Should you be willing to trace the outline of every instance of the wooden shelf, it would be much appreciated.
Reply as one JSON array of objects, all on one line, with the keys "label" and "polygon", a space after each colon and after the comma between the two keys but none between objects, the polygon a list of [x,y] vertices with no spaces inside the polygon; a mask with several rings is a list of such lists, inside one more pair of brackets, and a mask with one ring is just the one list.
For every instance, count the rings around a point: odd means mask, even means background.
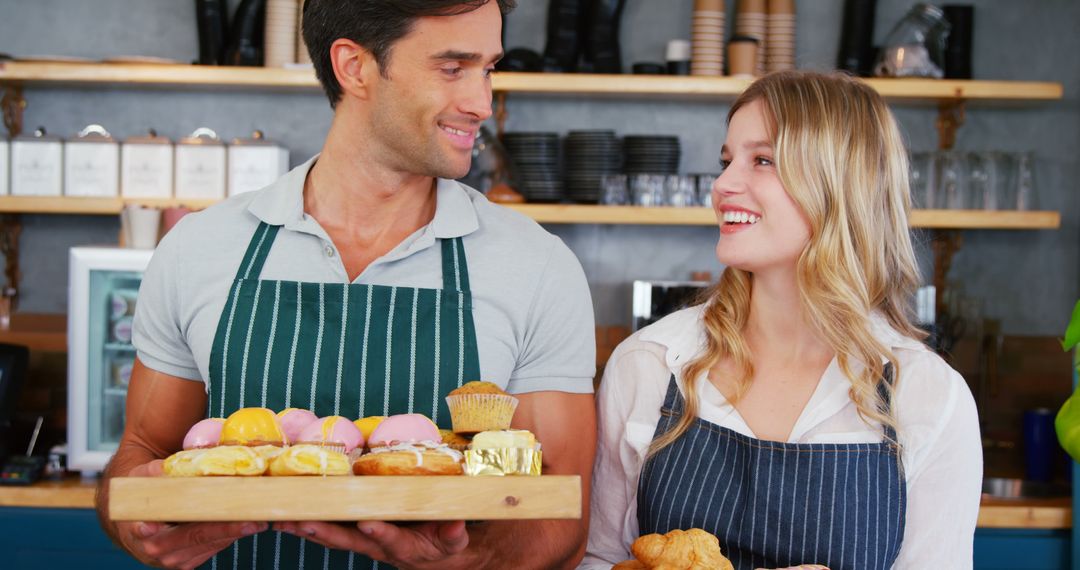
[{"label": "wooden shelf", "polygon": [[[717,224],[712,209],[700,207],[693,208],[612,206],[562,204],[516,204],[507,206],[528,216],[540,223],[561,224],[708,226]],[[913,228],[942,229],[1057,229],[1060,225],[1060,213],[1051,211],[919,210],[912,212],[911,222]],[[109,198],[27,197],[0,196],[0,213],[74,214],[95,215],[118,214],[127,203],[162,208],[184,206],[194,209],[201,209],[213,204],[213,200],[156,200]]]},{"label": "wooden shelf", "polygon": [[27,346],[30,350],[56,352],[67,352],[67,317],[63,314],[46,314],[16,313],[12,315],[9,328],[0,330],[0,343],[14,344]]},{"label": "wooden shelf", "polygon": [[[311,69],[289,69],[179,65],[85,63],[47,63],[11,61],[0,63],[0,83],[28,85],[119,85],[142,86],[248,88],[265,88],[271,90],[316,90],[320,87]],[[582,95],[687,97],[694,98],[733,99],[750,84],[752,80],[727,77],[662,76],[534,73],[502,72],[493,77],[493,88],[495,92]],[[1063,91],[1061,83],[1013,81],[899,79],[868,79],[868,83],[888,99],[908,102],[958,100],[1008,101],[1062,99]]]},{"label": "wooden shelf", "polygon": [[196,210],[205,208],[217,202],[216,200],[113,198],[56,197],[0,196],[0,213],[70,214],[109,215],[119,214],[125,205],[132,204],[158,208],[187,207]]}]

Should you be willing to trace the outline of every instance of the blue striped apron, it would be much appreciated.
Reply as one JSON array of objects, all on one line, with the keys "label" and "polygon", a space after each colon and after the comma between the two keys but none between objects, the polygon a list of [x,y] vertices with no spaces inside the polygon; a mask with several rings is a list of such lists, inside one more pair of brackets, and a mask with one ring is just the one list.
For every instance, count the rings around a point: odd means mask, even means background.
[{"label": "blue striped apron", "polygon": [[[352,418],[415,412],[425,414],[442,427],[450,427],[450,419],[444,398],[449,391],[479,377],[479,363],[467,264],[461,238],[441,240],[443,289],[424,289],[375,285],[259,280],[260,274],[280,227],[261,223],[251,239],[220,318],[211,352],[207,416],[224,417],[242,407],[267,407],[278,411],[292,406],[310,409],[318,416],[340,415]],[[357,554],[329,549],[289,534],[269,531],[239,540],[203,566],[217,569],[256,568],[389,568]]]},{"label": "blue striped apron", "polygon": [[[645,463],[639,480],[637,517],[641,534],[664,533],[674,529],[702,528],[718,536],[722,550],[737,569],[778,568],[803,564],[823,564],[834,570],[890,569],[898,554],[904,533],[906,496],[905,481],[894,429],[886,427],[883,442],[862,444],[796,444],[759,440],[697,418],[685,434]],[[684,399],[672,375],[654,438],[673,428],[684,409]],[[886,366],[884,382],[891,382],[891,365]]]}]

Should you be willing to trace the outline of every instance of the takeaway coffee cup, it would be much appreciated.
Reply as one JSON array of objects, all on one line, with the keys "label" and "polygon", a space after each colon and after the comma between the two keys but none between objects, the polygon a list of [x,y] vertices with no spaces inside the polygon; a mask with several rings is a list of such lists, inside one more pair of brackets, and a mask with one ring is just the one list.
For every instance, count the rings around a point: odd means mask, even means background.
[{"label": "takeaway coffee cup", "polygon": [[128,205],[121,211],[121,229],[126,247],[136,249],[152,249],[156,247],[158,238],[161,218],[161,213],[158,209],[145,207],[137,205]]}]

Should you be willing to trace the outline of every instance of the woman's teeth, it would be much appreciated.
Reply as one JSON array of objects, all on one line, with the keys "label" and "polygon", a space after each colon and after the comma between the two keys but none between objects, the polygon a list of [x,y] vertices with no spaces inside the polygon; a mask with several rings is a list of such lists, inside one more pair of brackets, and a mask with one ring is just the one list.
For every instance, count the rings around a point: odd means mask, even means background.
[{"label": "woman's teeth", "polygon": [[760,220],[760,216],[744,212],[728,211],[723,213],[723,221],[726,223],[746,223],[753,224]]}]

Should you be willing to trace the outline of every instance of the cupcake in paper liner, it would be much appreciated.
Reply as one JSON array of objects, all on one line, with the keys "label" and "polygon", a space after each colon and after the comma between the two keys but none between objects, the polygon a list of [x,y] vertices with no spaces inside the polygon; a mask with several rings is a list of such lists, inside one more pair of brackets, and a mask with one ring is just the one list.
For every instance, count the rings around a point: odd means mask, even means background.
[{"label": "cupcake in paper liner", "polygon": [[450,392],[446,399],[452,419],[453,432],[461,434],[471,434],[491,430],[503,430],[509,428],[518,400],[504,391],[493,383],[476,381],[468,383]]}]

